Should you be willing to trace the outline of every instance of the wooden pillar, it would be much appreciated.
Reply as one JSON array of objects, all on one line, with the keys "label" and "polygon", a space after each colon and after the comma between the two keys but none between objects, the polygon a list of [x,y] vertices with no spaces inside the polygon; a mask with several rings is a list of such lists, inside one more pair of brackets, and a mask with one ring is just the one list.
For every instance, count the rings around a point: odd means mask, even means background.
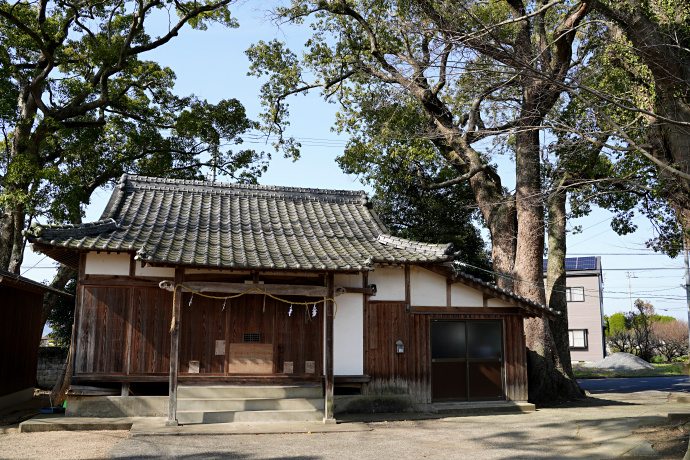
[{"label": "wooden pillar", "polygon": [[[178,426],[177,416],[177,407],[178,374],[179,366],[179,348],[180,320],[182,300],[182,290],[178,289],[175,297],[175,301],[173,307],[173,313],[174,323],[170,331],[171,335],[170,367],[169,380],[169,408],[168,419],[165,426]],[[184,270],[183,268],[175,268],[175,286],[182,283]]]},{"label": "wooden pillar", "polygon": [[[335,423],[333,411],[334,379],[333,362],[333,333],[334,305],[332,300],[327,300],[325,307],[325,357],[325,412],[324,423]],[[328,273],[326,281],[327,289],[327,298],[332,299],[335,297],[334,286],[334,277],[333,273]]]},{"label": "wooden pillar", "polygon": [[[72,355],[69,360],[69,368],[65,370],[71,378],[75,376],[76,372],[76,364],[78,356],[77,352],[81,338],[82,331],[80,330],[82,305],[85,296],[83,284],[86,278],[85,272],[86,258],[87,253],[83,252],[79,254],[79,266],[77,276],[77,284],[75,304],[75,309],[70,348],[68,352]],[[79,356],[80,360],[83,356]]]}]

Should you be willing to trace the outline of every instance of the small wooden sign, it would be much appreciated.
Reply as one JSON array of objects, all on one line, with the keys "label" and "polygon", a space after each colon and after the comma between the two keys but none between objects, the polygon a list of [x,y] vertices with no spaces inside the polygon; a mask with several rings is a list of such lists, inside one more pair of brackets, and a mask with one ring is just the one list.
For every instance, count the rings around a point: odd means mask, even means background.
[{"label": "small wooden sign", "polygon": [[313,374],[316,372],[315,367],[315,361],[306,361],[305,364],[305,373],[309,374]]},{"label": "small wooden sign", "polygon": [[215,355],[225,355],[225,340],[216,340],[215,343]]},{"label": "small wooden sign", "polygon": [[284,364],[283,372],[286,374],[290,374],[294,372],[294,363],[291,361],[285,361]]},{"label": "small wooden sign", "polygon": [[229,360],[228,358],[229,369],[229,373],[264,374],[271,374],[273,371],[273,344],[249,343],[230,343]]}]

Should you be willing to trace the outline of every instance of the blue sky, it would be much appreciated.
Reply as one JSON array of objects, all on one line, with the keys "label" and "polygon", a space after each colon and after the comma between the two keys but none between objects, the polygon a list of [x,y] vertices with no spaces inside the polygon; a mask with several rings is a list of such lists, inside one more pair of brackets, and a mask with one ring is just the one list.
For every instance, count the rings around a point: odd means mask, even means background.
[{"label": "blue sky", "polygon": [[[229,98],[238,98],[246,108],[249,117],[257,119],[261,109],[258,97],[261,80],[247,76],[248,62],[244,52],[251,44],[259,40],[269,41],[274,38],[287,42],[296,52],[306,40],[310,31],[308,27],[277,27],[265,19],[265,10],[275,2],[246,2],[233,10],[240,23],[240,29],[213,27],[206,31],[194,31],[188,28],[166,46],[149,54],[145,57],[172,68],[177,76],[176,90],[178,94],[194,94],[211,102]],[[621,238],[610,229],[611,213],[596,209],[590,216],[575,220],[570,224],[582,226],[582,233],[568,236],[568,256],[587,255],[601,255],[604,272],[605,291],[604,304],[606,314],[629,310],[630,301],[639,298],[650,301],[660,313],[687,320],[682,258],[671,259],[645,248],[644,242],[653,235],[652,226],[641,216],[634,221],[640,227],[636,233]],[[282,158],[280,154],[274,154],[267,173],[259,181],[263,184],[320,188],[369,190],[356,179],[341,172],[333,159],[343,151],[346,139],[330,132],[337,106],[325,102],[314,92],[306,96],[296,96],[291,99],[291,124],[289,133],[302,142],[302,158],[296,162]],[[51,260],[34,255],[28,249],[21,275],[40,281],[52,278]],[[109,196],[110,191],[98,191],[87,211],[86,221],[97,220]],[[512,165],[508,159],[499,159],[499,169],[508,187],[514,182]],[[272,147],[257,139],[243,144],[258,150],[270,151]],[[628,292],[628,273],[630,273],[630,296]]]}]

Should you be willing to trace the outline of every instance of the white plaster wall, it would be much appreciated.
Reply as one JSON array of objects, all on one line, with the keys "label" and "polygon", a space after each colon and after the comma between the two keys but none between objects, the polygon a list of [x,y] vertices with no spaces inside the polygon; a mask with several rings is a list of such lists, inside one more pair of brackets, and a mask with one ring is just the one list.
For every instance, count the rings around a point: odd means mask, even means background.
[{"label": "white plaster wall", "polygon": [[90,275],[121,275],[125,276],[129,275],[131,255],[127,253],[122,253],[118,254],[101,252],[103,253],[90,252],[86,254],[85,274]]},{"label": "white plaster wall", "polygon": [[362,284],[362,274],[354,274],[350,275],[346,274],[336,274],[334,277],[334,283],[336,287],[344,287],[359,288],[363,287]]},{"label": "white plaster wall", "polygon": [[514,305],[496,298],[489,298],[487,301],[487,307],[514,307]]},{"label": "white plaster wall", "polygon": [[334,375],[363,375],[363,294],[344,294],[336,297],[337,311],[333,324],[334,330],[333,347],[334,371]]},{"label": "white plaster wall", "polygon": [[370,272],[368,280],[370,284],[375,284],[377,287],[377,294],[369,299],[373,301],[405,301],[405,278],[404,269],[396,267],[389,268],[385,267],[377,267],[374,271]]},{"label": "white plaster wall", "polygon": [[410,300],[411,306],[447,306],[446,293],[447,285],[445,277],[419,267],[410,266],[410,292],[411,298]]},{"label": "white plaster wall", "polygon": [[171,267],[151,267],[149,266],[141,267],[141,263],[139,261],[135,261],[135,276],[140,276],[161,277],[170,278],[174,280],[175,274],[175,269]]},{"label": "white plaster wall", "polygon": [[456,307],[483,307],[483,293],[472,288],[459,283],[455,283],[451,285],[451,306]]}]

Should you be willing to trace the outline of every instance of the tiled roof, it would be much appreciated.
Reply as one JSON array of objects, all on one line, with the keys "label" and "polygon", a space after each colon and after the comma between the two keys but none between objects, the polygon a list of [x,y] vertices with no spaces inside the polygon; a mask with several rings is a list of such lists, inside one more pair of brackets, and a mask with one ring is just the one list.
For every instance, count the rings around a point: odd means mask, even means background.
[{"label": "tiled roof", "polygon": [[45,246],[77,250],[122,251],[136,253],[138,259],[146,262],[225,268],[299,269],[304,270],[364,270],[372,268],[374,262],[409,262],[426,263],[452,260],[454,256],[452,244],[442,245],[420,243],[391,236],[370,208],[366,194],[361,192],[237,184],[225,184],[123,175],[99,221],[78,226],[40,226],[27,233],[30,241]]},{"label": "tiled roof", "polygon": [[22,276],[10,272],[2,269],[0,269],[0,284],[9,285],[25,290],[36,291],[41,291],[41,293],[51,292],[51,293],[66,297],[75,297],[71,294],[51,287]]}]

